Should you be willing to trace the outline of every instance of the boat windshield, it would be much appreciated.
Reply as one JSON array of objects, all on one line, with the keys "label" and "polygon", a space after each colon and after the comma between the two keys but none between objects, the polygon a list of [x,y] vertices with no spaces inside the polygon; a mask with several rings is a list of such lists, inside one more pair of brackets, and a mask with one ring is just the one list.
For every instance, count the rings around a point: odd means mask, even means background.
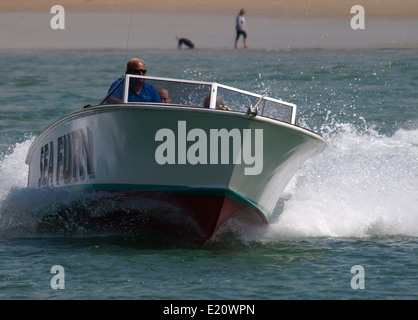
[{"label": "boat windshield", "polygon": [[[102,101],[100,105],[111,104],[141,104],[145,103],[150,104],[156,103],[160,104],[150,92],[155,92],[154,89],[149,89],[148,95],[144,98],[142,89],[140,95],[135,94],[135,87],[138,87],[138,83],[146,83],[146,87],[154,87],[157,91],[162,103],[171,106],[184,106],[201,108],[205,108],[248,113],[251,109],[256,114],[295,124],[296,110],[296,105],[276,99],[227,86],[216,83],[152,77],[133,75],[128,74],[114,87]],[[257,110],[254,109],[255,105]]]}]

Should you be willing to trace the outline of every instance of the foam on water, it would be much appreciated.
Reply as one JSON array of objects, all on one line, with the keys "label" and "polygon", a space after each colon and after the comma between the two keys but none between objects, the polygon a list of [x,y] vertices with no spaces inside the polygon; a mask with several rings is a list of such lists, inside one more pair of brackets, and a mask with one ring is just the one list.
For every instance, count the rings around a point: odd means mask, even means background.
[{"label": "foam on water", "polygon": [[417,195],[418,177],[418,130],[406,130],[400,129],[391,137],[380,135],[370,128],[360,133],[350,124],[340,124],[324,134],[329,143],[328,148],[321,154],[307,161],[290,182],[283,195],[285,199],[283,211],[272,225],[268,237],[359,237],[403,235],[418,237],[418,199]]},{"label": "foam on water", "polygon": [[[401,235],[418,237],[418,199],[417,195],[418,175],[418,130],[408,130],[400,129],[392,136],[380,135],[371,128],[356,129],[352,124],[339,123],[322,129],[322,134],[329,143],[328,148],[322,153],[306,162],[291,180],[284,193],[279,206],[282,207],[277,217],[273,217],[272,224],[266,232],[240,232],[245,239],[266,241],[298,237],[365,237]],[[55,206],[58,202],[72,201],[75,199],[67,199],[68,195],[51,190],[31,190],[26,188],[28,169],[25,163],[26,154],[33,139],[31,138],[23,142],[16,144],[13,151],[0,159],[0,173],[2,180],[0,187],[0,236],[25,236],[33,230],[41,215]]]},{"label": "foam on water", "polygon": [[26,154],[34,138],[30,138],[22,143],[17,143],[13,149],[12,152],[1,156],[0,161],[0,172],[1,176],[0,193],[0,202],[7,195],[11,188],[15,187],[20,188],[25,187],[27,183],[28,168],[25,163]]},{"label": "foam on water", "polygon": [[[3,236],[11,229],[25,229],[30,219],[28,217],[27,212],[30,212],[30,206],[34,206],[34,201],[22,201],[22,197],[14,198],[12,196],[26,187],[27,180],[28,168],[25,163],[26,154],[33,139],[29,139],[21,143],[17,143],[11,153],[2,156],[0,160],[0,174],[1,178],[0,191],[0,235]],[[29,207],[25,207],[27,204]]]}]

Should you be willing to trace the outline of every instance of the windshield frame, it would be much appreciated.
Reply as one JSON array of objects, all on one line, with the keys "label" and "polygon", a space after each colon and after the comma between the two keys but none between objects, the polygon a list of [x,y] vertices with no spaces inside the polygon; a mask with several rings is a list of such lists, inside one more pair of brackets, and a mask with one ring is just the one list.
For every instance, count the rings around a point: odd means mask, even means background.
[{"label": "windshield frame", "polygon": [[[134,102],[128,102],[129,84],[132,79],[139,79],[159,81],[173,83],[182,83],[190,85],[206,86],[210,87],[210,100],[209,109],[217,109],[216,102],[218,96],[218,92],[227,91],[233,93],[233,94],[244,95],[249,99],[251,98],[254,102],[249,105],[244,105],[238,110],[233,109],[230,111],[246,112],[246,109],[252,107],[257,104],[257,114],[263,116],[272,118],[292,124],[296,124],[296,115],[297,107],[295,104],[259,94],[214,82],[209,82],[190,80],[155,77],[129,74],[125,74],[118,83],[105,97],[98,105],[105,105],[106,101],[117,88],[125,83],[128,84],[124,86],[122,104],[138,104],[167,105],[167,103]],[[275,118],[277,117],[267,115],[266,112],[269,108],[280,108],[287,114],[282,118]],[[168,103],[171,105],[176,105],[190,107],[203,107],[193,104],[188,104]]]}]

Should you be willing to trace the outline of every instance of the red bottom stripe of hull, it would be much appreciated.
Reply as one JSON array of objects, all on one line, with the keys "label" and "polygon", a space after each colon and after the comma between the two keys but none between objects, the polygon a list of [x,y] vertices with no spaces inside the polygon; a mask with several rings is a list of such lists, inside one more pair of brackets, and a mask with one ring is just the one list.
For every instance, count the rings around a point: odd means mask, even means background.
[{"label": "red bottom stripe of hull", "polygon": [[[110,231],[122,229],[132,231],[146,230],[169,237],[196,242],[202,244],[213,238],[222,226],[232,218],[252,226],[268,226],[268,221],[264,214],[258,209],[226,195],[198,194],[155,191],[107,191],[100,192],[100,196],[82,205],[77,204],[70,208],[62,209],[56,213],[45,216],[39,226],[41,231],[70,232],[74,229],[96,230],[98,229]],[[98,207],[107,208],[99,213],[95,213]]]}]

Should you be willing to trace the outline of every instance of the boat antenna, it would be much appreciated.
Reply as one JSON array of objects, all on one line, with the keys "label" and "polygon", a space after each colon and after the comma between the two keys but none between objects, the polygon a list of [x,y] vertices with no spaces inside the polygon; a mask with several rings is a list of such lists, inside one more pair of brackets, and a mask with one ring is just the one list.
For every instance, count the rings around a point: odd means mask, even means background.
[{"label": "boat antenna", "polygon": [[131,12],[130,17],[129,26],[127,38],[125,51],[124,62],[125,63],[127,58],[127,54],[129,43],[130,34],[131,30],[132,22],[133,12],[134,4],[134,0],[132,0],[131,8]]}]

